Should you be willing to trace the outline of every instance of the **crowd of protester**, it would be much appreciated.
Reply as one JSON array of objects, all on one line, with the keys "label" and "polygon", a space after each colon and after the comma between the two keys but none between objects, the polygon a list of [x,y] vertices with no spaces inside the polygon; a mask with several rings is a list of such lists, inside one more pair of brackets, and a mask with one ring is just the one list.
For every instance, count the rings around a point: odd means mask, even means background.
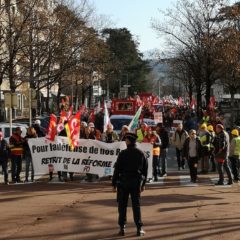
[{"label": "crowd of protester", "polygon": [[[205,110],[198,116],[194,111],[187,109],[168,108],[163,112],[163,122],[153,127],[141,122],[135,131],[138,142],[149,143],[153,146],[152,150],[153,156],[152,162],[153,170],[153,177],[152,181],[158,181],[160,177],[167,177],[168,150],[171,143],[176,149],[176,155],[178,170],[185,169],[187,163],[189,168],[191,181],[195,183],[198,181],[198,174],[206,174],[218,171],[219,179],[216,184],[220,185],[224,185],[224,169],[228,178],[227,184],[233,184],[234,181],[239,181],[240,141],[239,128],[226,129],[224,125],[224,119],[216,115],[212,116]],[[12,135],[7,143],[1,131],[0,134],[0,160],[4,177],[5,184],[9,184],[8,169],[8,159],[11,158],[11,182],[16,183],[21,182],[20,174],[22,170],[22,166],[23,158],[25,161],[25,182],[34,181],[34,172],[30,150],[28,144],[28,139],[46,136],[40,126],[41,122],[37,120],[34,125],[27,129],[27,133],[25,137],[21,137],[21,129],[19,126]],[[125,140],[125,134],[129,132],[128,125],[123,125],[120,134],[116,133],[112,124],[108,124],[106,131],[103,131],[103,115],[101,112],[95,116],[94,122],[89,118],[88,114],[83,114],[81,120],[80,139],[93,139],[109,143]],[[68,173],[63,171],[58,173],[59,181],[68,181]],[[99,177],[94,174],[87,174],[85,181],[95,181]],[[170,137],[170,130],[172,130],[174,120],[182,120],[174,130],[174,132]],[[70,181],[74,181],[74,173],[70,171],[69,176]],[[66,136],[66,131],[64,128],[59,134],[59,136]],[[49,176],[50,182],[53,177],[53,173],[50,169]]]}]

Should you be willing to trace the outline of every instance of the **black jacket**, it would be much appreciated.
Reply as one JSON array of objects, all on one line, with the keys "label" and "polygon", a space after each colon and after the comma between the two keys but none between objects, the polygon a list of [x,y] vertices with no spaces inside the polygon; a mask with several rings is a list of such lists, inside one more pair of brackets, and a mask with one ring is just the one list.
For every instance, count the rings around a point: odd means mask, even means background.
[{"label": "black jacket", "polygon": [[112,186],[116,187],[119,183],[123,185],[126,184],[136,184],[134,183],[141,185],[138,187],[142,187],[145,185],[147,177],[148,167],[148,163],[144,153],[133,144],[134,145],[127,146],[127,149],[121,151],[119,155],[115,164],[114,171],[112,179]]},{"label": "black jacket", "polygon": [[[188,137],[185,141],[183,147],[183,153],[182,151],[183,157],[184,157],[188,159],[189,157],[189,145],[190,137]],[[197,158],[200,159],[201,155],[202,148],[201,143],[199,139],[200,138],[196,138],[196,146]]]},{"label": "black jacket", "polygon": [[161,148],[164,149],[168,148],[169,146],[169,135],[165,128],[162,128],[158,134],[160,138],[161,142]]},{"label": "black jacket", "polygon": [[8,159],[9,151],[8,145],[6,140],[4,139],[3,138],[0,142],[0,160],[4,160]]}]

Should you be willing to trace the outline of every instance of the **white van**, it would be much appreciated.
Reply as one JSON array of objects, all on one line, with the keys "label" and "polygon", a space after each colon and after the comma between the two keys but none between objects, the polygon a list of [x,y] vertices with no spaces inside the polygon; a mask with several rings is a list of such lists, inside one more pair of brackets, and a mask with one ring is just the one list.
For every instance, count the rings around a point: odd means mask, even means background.
[{"label": "white van", "polygon": [[[129,125],[134,116],[130,115],[113,115],[110,117],[110,121],[111,123],[114,127],[114,131],[119,134],[123,125]],[[143,122],[147,124],[148,126],[155,127],[156,125],[153,119],[145,118],[143,118]]]},{"label": "white van", "polygon": [[134,116],[130,115],[111,115],[110,117],[110,121],[114,128],[114,131],[119,134],[120,134],[122,126],[125,125],[129,125],[131,121]]},{"label": "white van", "polygon": [[[0,123],[0,129],[3,133],[4,138],[8,141],[10,137],[10,124],[8,123]],[[26,136],[28,126],[27,124],[13,123],[12,126],[12,132],[14,132],[18,126],[19,127],[20,127],[22,131],[22,132],[21,136],[24,137]]]}]

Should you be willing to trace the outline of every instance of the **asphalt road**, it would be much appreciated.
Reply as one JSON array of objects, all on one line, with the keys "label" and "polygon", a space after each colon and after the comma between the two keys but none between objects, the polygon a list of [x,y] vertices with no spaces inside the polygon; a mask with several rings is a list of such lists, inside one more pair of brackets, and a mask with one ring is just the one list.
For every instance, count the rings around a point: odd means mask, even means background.
[{"label": "asphalt road", "polygon": [[[39,178],[35,183],[23,184],[0,185],[0,239],[45,239],[72,240],[79,239],[84,240],[97,239],[101,240],[116,239],[138,239],[133,221],[130,200],[129,202],[127,232],[125,237],[117,236],[118,229],[117,222],[117,208],[116,197],[111,188],[110,181],[106,179],[93,183],[85,183],[79,174],[73,182],[62,183],[55,177],[52,182],[48,182],[47,177]],[[168,163],[169,169],[168,176],[160,179],[158,183],[149,183],[142,195],[142,213],[146,235],[141,239],[176,239],[180,240],[211,239],[234,239],[239,240],[240,212],[240,205],[239,184],[220,186],[213,185],[217,180],[217,174],[199,175],[199,182],[195,184],[190,184],[188,170],[177,171],[177,167],[173,148],[169,153]]]}]

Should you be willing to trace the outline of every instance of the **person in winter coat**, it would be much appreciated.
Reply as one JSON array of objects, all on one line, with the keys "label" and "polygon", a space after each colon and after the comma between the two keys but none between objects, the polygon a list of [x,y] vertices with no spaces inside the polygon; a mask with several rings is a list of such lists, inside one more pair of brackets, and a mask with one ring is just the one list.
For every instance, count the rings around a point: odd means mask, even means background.
[{"label": "person in winter coat", "polygon": [[168,132],[165,127],[163,127],[162,123],[158,123],[156,127],[156,132],[159,136],[161,141],[160,154],[160,167],[161,169],[160,176],[167,176],[167,156],[170,140],[169,141],[169,136]]},{"label": "person in winter coat", "polygon": [[228,161],[229,151],[229,136],[227,132],[225,131],[224,130],[224,126],[221,124],[217,124],[216,127],[216,134],[213,145],[214,145],[214,149],[215,159],[217,163],[217,168],[219,176],[219,179],[216,185],[224,185],[224,177],[223,168],[226,172],[228,177],[228,183],[229,185],[233,184],[232,175],[231,171],[229,167]]},{"label": "person in winter coat", "polygon": [[152,149],[153,156],[152,163],[153,171],[153,175],[154,181],[158,181],[158,174],[160,171],[160,158],[159,160],[160,155],[160,151],[161,141],[158,135],[153,133],[152,128],[150,127],[148,127],[146,133],[147,131],[147,135],[144,137],[142,142],[145,143],[149,143],[153,145],[153,151]]},{"label": "person in winter coat", "polygon": [[240,180],[239,176],[240,158],[240,140],[239,131],[236,129],[234,129],[231,131],[232,139],[230,144],[229,159],[231,163],[231,167],[234,178],[234,181],[238,182]]},{"label": "person in winter coat", "polygon": [[25,182],[27,182],[29,181],[28,176],[29,178],[29,172],[31,166],[31,180],[33,183],[34,179],[34,171],[32,159],[31,152],[28,144],[28,140],[31,138],[37,138],[37,134],[35,129],[33,127],[29,127],[27,130],[27,133],[25,137],[24,138],[24,157],[26,165],[25,168]]},{"label": "person in winter coat", "polygon": [[20,175],[22,168],[22,163],[23,149],[23,145],[25,141],[21,136],[22,131],[20,127],[17,127],[15,131],[12,135],[9,140],[9,144],[11,156],[11,167],[12,181],[13,183],[17,183],[21,182]]},{"label": "person in winter coat", "polygon": [[200,125],[199,134],[199,138],[201,142],[202,148],[201,165],[201,173],[206,174],[208,173],[209,169],[209,157],[211,153],[211,148],[210,150],[211,142],[211,136],[207,129],[207,125],[204,123]]},{"label": "person in winter coat", "polygon": [[183,169],[185,169],[185,161],[182,157],[182,153],[183,145],[185,141],[188,137],[188,133],[183,129],[183,125],[182,124],[178,124],[177,128],[174,134],[173,133],[173,137],[172,141],[176,148],[176,153],[178,166],[178,170]]},{"label": "person in winter coat", "polygon": [[119,141],[125,141],[125,136],[129,131],[129,127],[127,125],[123,125],[121,129],[121,131],[119,135]]},{"label": "person in winter coat", "polygon": [[4,183],[8,185],[9,184],[8,179],[8,159],[9,151],[9,147],[6,140],[3,138],[3,134],[1,130],[0,132],[0,163],[2,167],[2,171],[4,176]]},{"label": "person in winter coat", "polygon": [[216,165],[214,157],[214,147],[213,143],[215,138],[215,134],[214,129],[212,125],[208,125],[207,129],[208,129],[210,136],[210,147],[209,162],[211,162],[211,172],[216,172]]},{"label": "person in winter coat", "polygon": [[107,126],[107,130],[102,134],[102,141],[106,142],[107,143],[111,143],[119,141],[119,137],[117,133],[113,130],[113,126],[112,124],[108,124]]},{"label": "person in winter coat", "polygon": [[141,216],[141,211],[140,202],[141,194],[144,190],[147,177],[148,167],[148,163],[144,153],[139,149],[136,146],[137,135],[133,133],[127,133],[125,140],[127,147],[127,149],[122,150],[118,156],[114,169],[112,180],[113,191],[117,192],[118,212],[119,214],[118,219],[118,223],[120,228],[119,235],[124,236],[125,234],[125,226],[127,219],[127,207],[128,203],[129,195],[131,195],[133,215],[135,224],[137,228],[137,236],[143,236],[145,233],[142,228],[143,224]]},{"label": "person in winter coat", "polygon": [[189,131],[189,136],[185,141],[183,147],[183,158],[187,160],[190,172],[191,182],[196,183],[197,179],[197,173],[198,163],[201,157],[201,143],[199,139],[196,135],[196,131],[193,129]]}]

